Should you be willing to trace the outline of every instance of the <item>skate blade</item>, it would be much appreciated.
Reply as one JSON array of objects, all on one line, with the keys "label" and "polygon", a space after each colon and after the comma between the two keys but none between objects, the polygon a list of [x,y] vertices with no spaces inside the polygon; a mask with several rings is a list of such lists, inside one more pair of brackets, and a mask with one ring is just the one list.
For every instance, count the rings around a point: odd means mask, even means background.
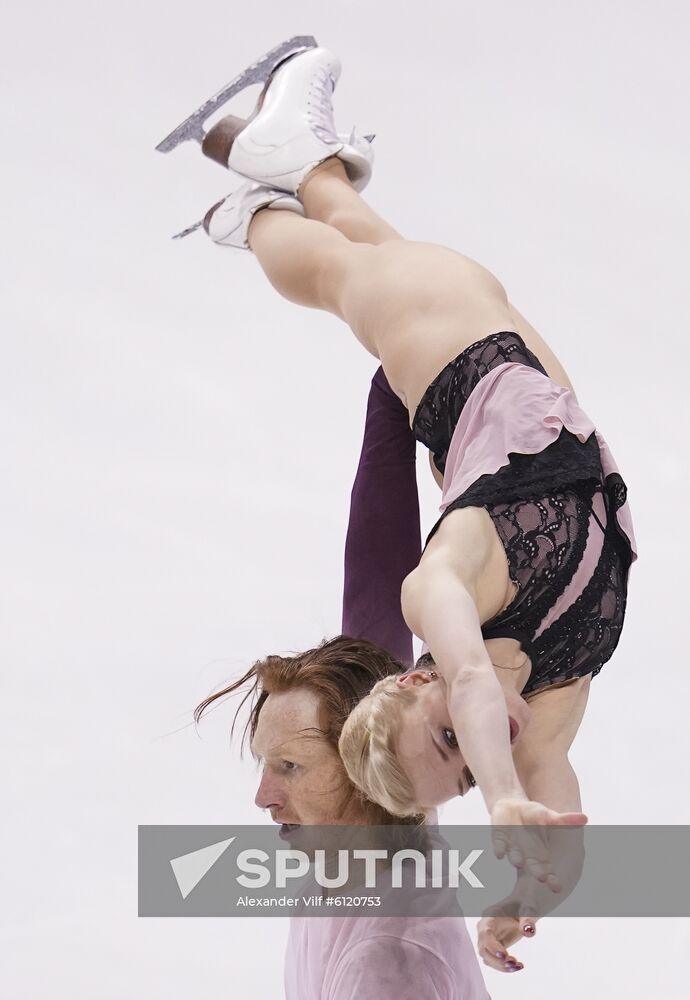
[{"label": "skate blade", "polygon": [[234,96],[251,85],[265,83],[276,65],[288,56],[318,46],[314,36],[294,36],[268,52],[257,61],[248,67],[221,90],[203,104],[155,147],[158,151],[169,152],[184,141],[195,140],[201,143],[205,134],[202,126],[208,118]]},{"label": "skate blade", "polygon": [[200,229],[203,225],[203,219],[193,225],[188,227],[180,232],[176,233],[171,238],[175,240],[183,238]]}]

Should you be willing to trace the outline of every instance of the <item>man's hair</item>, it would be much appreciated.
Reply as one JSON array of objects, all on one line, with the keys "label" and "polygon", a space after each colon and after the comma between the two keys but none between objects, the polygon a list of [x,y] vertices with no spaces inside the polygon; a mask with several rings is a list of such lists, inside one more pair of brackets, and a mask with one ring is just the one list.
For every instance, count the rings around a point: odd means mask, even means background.
[{"label": "man's hair", "polygon": [[[194,717],[197,724],[208,708],[222,698],[248,687],[235,713],[231,729],[233,735],[242,706],[249,700],[249,718],[243,731],[241,747],[254,738],[263,705],[270,694],[303,688],[317,695],[320,707],[320,728],[318,733],[338,754],[340,737],[347,719],[352,711],[381,680],[404,672],[405,666],[381,647],[368,641],[340,635],[302,653],[286,657],[272,655],[254,663],[242,677],[202,701],[195,710]],[[400,816],[392,815],[384,808],[372,801],[355,786],[349,788],[350,801],[356,800],[366,819],[367,825],[401,824]],[[415,815],[402,822],[419,823],[424,817]]]},{"label": "man's hair", "polygon": [[400,687],[395,677],[387,677],[376,683],[370,693],[357,704],[343,727],[339,742],[340,756],[350,779],[369,800],[377,803],[389,813],[400,818],[420,815],[423,811],[417,801],[412,784],[398,761],[396,749],[403,713],[414,703],[417,693],[414,687]]}]

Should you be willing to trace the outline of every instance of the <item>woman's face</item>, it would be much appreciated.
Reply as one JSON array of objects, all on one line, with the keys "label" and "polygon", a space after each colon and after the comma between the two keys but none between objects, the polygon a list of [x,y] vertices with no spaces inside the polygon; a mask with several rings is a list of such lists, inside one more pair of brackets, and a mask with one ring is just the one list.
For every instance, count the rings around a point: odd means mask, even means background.
[{"label": "woman's face", "polygon": [[463,796],[474,786],[474,779],[459,748],[446,702],[446,686],[440,678],[430,677],[428,671],[414,671],[399,678],[398,683],[406,687],[414,686],[416,695],[414,702],[404,710],[397,743],[397,757],[412,785],[419,805],[426,810],[442,804],[458,795]]}]

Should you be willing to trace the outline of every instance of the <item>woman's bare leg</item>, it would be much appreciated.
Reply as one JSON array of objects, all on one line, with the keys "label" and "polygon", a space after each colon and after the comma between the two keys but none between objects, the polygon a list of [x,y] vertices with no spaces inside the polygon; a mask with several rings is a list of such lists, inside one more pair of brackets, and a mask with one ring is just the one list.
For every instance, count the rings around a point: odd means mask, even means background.
[{"label": "woman's bare leg", "polygon": [[[325,161],[311,173],[300,189],[300,195],[307,217],[324,223],[336,229],[352,242],[377,245],[390,240],[402,240],[402,236],[370,207],[352,187],[340,160],[332,158]],[[318,183],[313,182],[318,176]]]},{"label": "woman's bare leg", "polygon": [[[330,311],[344,320],[367,350],[381,360],[390,384],[412,412],[430,382],[448,361],[473,342],[500,330],[521,330],[500,282],[477,262],[444,247],[404,240],[373,212],[352,189],[339,162],[315,170],[301,188],[307,212],[338,222],[338,229],[323,221],[301,218],[293,213],[269,210],[257,212],[249,228],[249,242],[271,283],[284,297],[303,305]],[[339,227],[354,236],[392,237],[376,244],[350,241]],[[540,337],[538,347],[546,348]]]},{"label": "woman's bare leg", "polygon": [[349,322],[343,299],[346,285],[351,282],[357,271],[373,258],[375,247],[366,243],[353,243],[333,227],[319,221],[303,218],[293,212],[270,209],[257,212],[250,223],[248,237],[250,246],[274,288],[284,297],[301,305],[330,312]]},{"label": "woman's bare leg", "polygon": [[[343,165],[337,158],[331,158],[315,169],[302,186],[300,193],[307,216],[332,226],[353,242],[364,242],[377,245],[390,240],[400,240],[405,238],[374,211],[351,186]],[[514,328],[542,362],[553,378],[560,384],[572,389],[572,385],[563,367],[541,336],[510,301],[509,308]],[[316,184],[311,183],[316,177],[320,178]]]}]

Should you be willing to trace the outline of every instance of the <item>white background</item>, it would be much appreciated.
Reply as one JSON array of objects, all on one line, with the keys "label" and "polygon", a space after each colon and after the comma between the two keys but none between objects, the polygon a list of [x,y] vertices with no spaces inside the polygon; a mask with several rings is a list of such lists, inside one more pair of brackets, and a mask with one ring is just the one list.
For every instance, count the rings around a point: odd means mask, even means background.
[{"label": "white background", "polygon": [[[349,0],[247,3],[19,3],[3,18],[3,152],[2,575],[2,762],[6,775],[1,830],[3,917],[0,995],[22,998],[279,998],[286,924],[281,920],[149,920],[136,918],[137,823],[268,823],[255,808],[256,766],[229,745],[230,706],[216,712],[195,732],[190,711],[201,698],[266,653],[302,649],[339,630],[344,532],[369,380],[377,364],[334,318],[286,304],[268,287],[252,255],[214,247],[202,233],[173,244],[169,235],[198,218],[237,182],[189,145],[163,157],[152,149],[180,120],[262,52],[295,33],[310,33],[339,53],[344,67],[335,102],[340,127],[376,132],[377,165],[367,197],[406,236],[452,245],[494,269],[516,304],[552,344],[569,370],[584,406],[606,435],[629,486],[641,557],[632,574],[627,624],[617,653],[596,680],[573,757],[591,823],[689,823],[687,608],[688,199],[688,12],[685,3],[609,0],[392,3]],[[686,997],[689,920],[560,920],[539,925],[536,939],[515,949],[527,968],[511,976],[486,973],[493,997],[665,996]],[[421,450],[419,464],[425,527],[431,526],[439,499]],[[446,822],[484,822],[479,796],[445,809]]]}]

